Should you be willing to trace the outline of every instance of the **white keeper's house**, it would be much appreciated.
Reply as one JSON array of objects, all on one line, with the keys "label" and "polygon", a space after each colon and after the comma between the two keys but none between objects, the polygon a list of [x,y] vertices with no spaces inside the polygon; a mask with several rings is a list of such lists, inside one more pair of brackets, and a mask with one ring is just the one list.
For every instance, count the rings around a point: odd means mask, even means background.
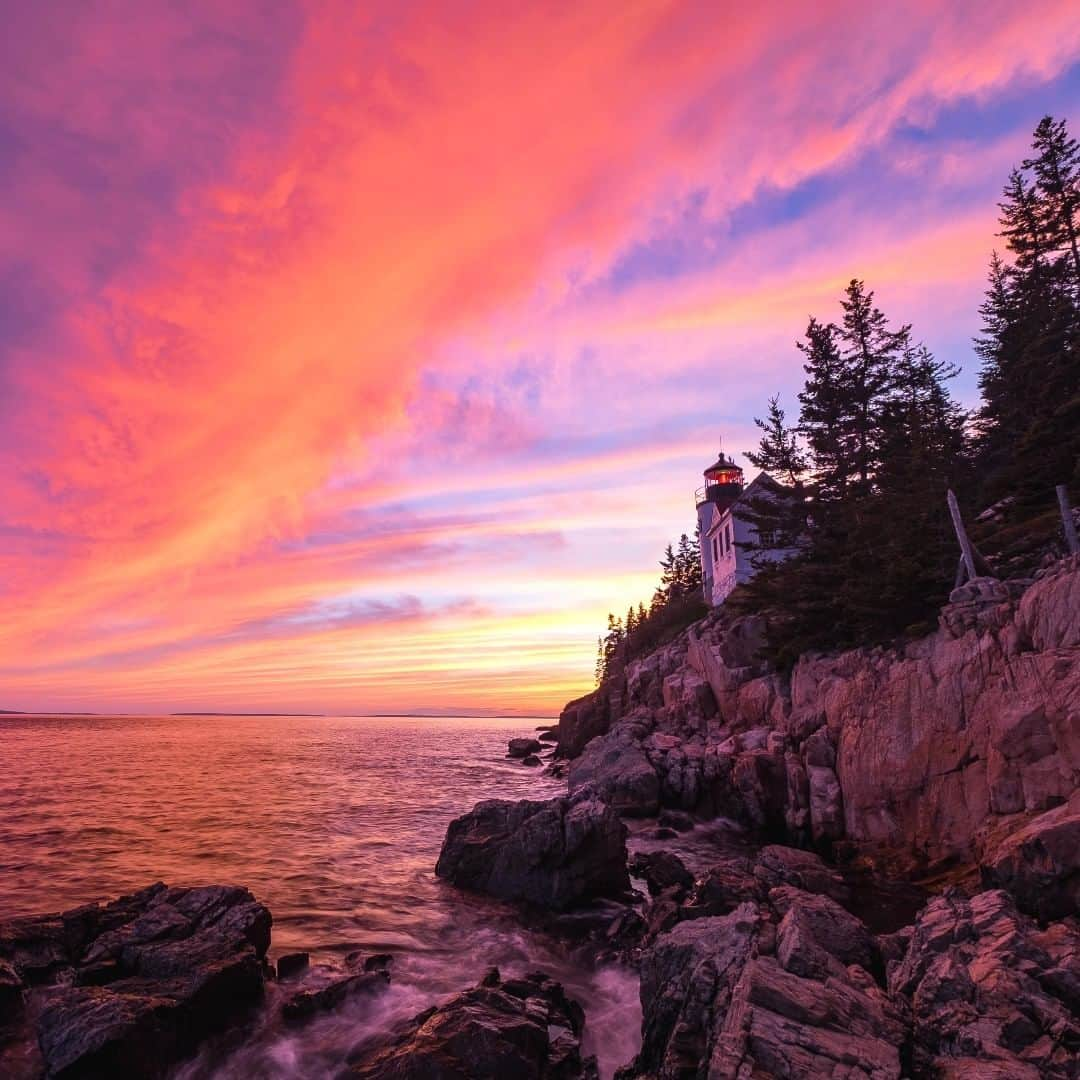
[{"label": "white keeper's house", "polygon": [[761,536],[748,511],[752,502],[786,497],[788,490],[763,471],[746,487],[741,467],[721,452],[716,462],[704,470],[705,485],[694,493],[699,527],[703,589],[706,602],[713,606],[721,604],[737,585],[751,579],[762,561],[782,561],[794,552],[790,547],[773,546],[771,537]]}]

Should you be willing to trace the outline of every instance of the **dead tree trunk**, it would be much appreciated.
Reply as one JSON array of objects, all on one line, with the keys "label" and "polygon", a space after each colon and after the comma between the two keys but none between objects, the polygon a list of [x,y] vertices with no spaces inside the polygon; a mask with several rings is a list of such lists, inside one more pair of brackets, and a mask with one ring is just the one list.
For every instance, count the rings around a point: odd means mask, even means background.
[{"label": "dead tree trunk", "polygon": [[1056,485],[1056,492],[1062,519],[1066,545],[1070,555],[1080,554],[1080,544],[1068,497],[1066,485]]},{"label": "dead tree trunk", "polygon": [[965,529],[956,497],[951,488],[947,493],[947,501],[954,528],[961,548],[963,564],[969,580],[974,579],[977,575],[974,551]]}]

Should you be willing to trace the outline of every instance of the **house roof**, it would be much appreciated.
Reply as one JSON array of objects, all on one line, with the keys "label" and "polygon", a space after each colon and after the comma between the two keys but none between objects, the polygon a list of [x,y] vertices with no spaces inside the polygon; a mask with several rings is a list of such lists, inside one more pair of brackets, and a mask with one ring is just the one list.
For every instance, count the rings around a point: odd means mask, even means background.
[{"label": "house roof", "polygon": [[791,495],[790,489],[776,480],[769,474],[765,472],[759,472],[752,482],[745,488],[733,505],[733,508],[747,502],[750,496],[766,494],[775,497],[782,497]]},{"label": "house roof", "polygon": [[736,500],[723,510],[714,505],[714,518],[706,530],[705,535],[711,537],[730,514],[733,518],[739,516],[739,509],[748,505],[752,498],[764,496],[776,498],[788,496],[791,490],[766,473],[761,471],[742,492]]}]

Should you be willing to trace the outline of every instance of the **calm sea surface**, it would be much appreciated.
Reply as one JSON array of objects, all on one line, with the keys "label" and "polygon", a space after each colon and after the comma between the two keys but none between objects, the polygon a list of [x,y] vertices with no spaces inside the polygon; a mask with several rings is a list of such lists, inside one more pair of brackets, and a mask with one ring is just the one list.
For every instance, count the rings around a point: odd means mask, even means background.
[{"label": "calm sea surface", "polygon": [[508,737],[529,733],[536,721],[518,719],[211,717],[1,717],[0,730],[0,916],[57,910],[115,896],[158,880],[173,884],[234,883],[246,885],[274,914],[272,954],[308,950],[314,963],[338,966],[353,949],[395,953],[392,989],[374,1005],[359,1001],[297,1032],[283,1032],[273,1020],[278,1003],[274,988],[263,1020],[243,1045],[206,1054],[180,1071],[185,1080],[209,1077],[321,1077],[334,1075],[359,1040],[475,983],[492,963],[508,974],[543,968],[561,980],[587,1009],[587,1042],[606,1076],[636,1053],[640,1017],[635,976],[620,967],[596,967],[545,935],[522,929],[511,908],[461,893],[435,880],[433,869],[448,822],[484,797],[546,797],[566,787],[504,757]]}]

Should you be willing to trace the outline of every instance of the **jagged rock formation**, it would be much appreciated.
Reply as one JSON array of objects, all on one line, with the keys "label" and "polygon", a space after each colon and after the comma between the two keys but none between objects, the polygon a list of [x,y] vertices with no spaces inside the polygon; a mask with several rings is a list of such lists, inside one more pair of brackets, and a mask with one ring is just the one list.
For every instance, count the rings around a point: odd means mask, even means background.
[{"label": "jagged rock formation", "polygon": [[1045,930],[1018,912],[1009,895],[995,889],[967,899],[953,895],[936,898],[921,912],[902,962],[890,964],[888,984],[891,994],[910,1003],[913,1030],[912,1067],[921,1075],[1010,1077],[1016,1080],[1076,1077],[1080,1071],[1080,937],[1073,923],[1058,923]]},{"label": "jagged rock formation", "polygon": [[[638,1059],[620,1074],[626,1080],[640,1078],[782,1076],[860,1076],[896,1080],[902,1075],[900,1052],[905,1036],[904,1018],[865,968],[846,964],[852,941],[837,942],[826,932],[832,921],[815,919],[810,904],[833,903],[790,888],[782,899],[787,911],[778,923],[775,908],[746,901],[729,914],[684,921],[657,939],[642,960],[643,1046]],[[865,932],[853,935],[854,953],[863,958]]]},{"label": "jagged rock formation", "polygon": [[[638,922],[644,1022],[642,1052],[620,1074],[623,1080],[768,1076],[1074,1078],[1080,1071],[1080,558],[1049,566],[1032,582],[977,579],[954,591],[934,634],[902,645],[802,657],[787,678],[757,660],[766,622],[713,613],[675,641],[627,667],[620,680],[569,706],[560,721],[559,744],[570,761],[568,788],[607,800],[627,816],[688,811],[698,818],[728,817],[764,847],[720,854],[691,883],[674,853],[651,850],[631,862],[651,893]],[[859,916],[889,895],[903,900],[888,931],[874,935]],[[924,904],[925,888],[883,882],[886,874],[946,893]],[[827,865],[809,846],[837,861]]]},{"label": "jagged rock formation", "polygon": [[626,828],[612,808],[587,793],[541,801],[485,800],[450,824],[436,867],[436,874],[456,885],[509,900],[526,901],[558,911],[598,896],[620,896],[630,889],[626,866]]},{"label": "jagged rock formation", "polygon": [[[624,681],[570,705],[560,721],[560,747],[582,749],[569,768],[570,791],[591,790],[625,813],[650,814],[664,806],[733,818],[763,835],[872,858],[898,872],[926,874],[957,865],[987,864],[992,881],[1032,880],[1027,909],[1054,879],[1058,911],[1076,902],[1080,807],[1069,802],[1080,783],[1080,559],[1059,562],[1032,583],[974,581],[956,591],[934,635],[894,648],[857,649],[835,656],[805,656],[787,678],[763,668],[756,656],[765,625],[761,618],[726,619],[717,612],[666,647],[627,667]],[[1029,841],[1007,845],[1007,837],[1023,828]]]},{"label": "jagged rock formation", "polygon": [[1071,921],[1041,930],[999,889],[968,899],[955,895],[935,899],[922,911],[914,928],[875,939],[860,920],[827,896],[785,885],[771,889],[765,899],[744,900],[727,914],[698,916],[688,905],[672,928],[656,936],[642,956],[643,1046],[637,1059],[620,1073],[621,1080],[766,1076],[933,1077],[1074,1078],[1080,1065],[1080,937]]},{"label": "jagged rock formation", "polygon": [[541,973],[505,980],[493,969],[480,984],[441,1006],[419,1014],[397,1038],[362,1051],[346,1074],[356,1080],[435,1080],[472,1077],[520,1077],[535,1080],[596,1080],[595,1060],[581,1058],[580,1041],[585,1019],[581,1008],[566,996],[561,986]]},{"label": "jagged rock formation", "polygon": [[105,905],[90,905],[59,914],[18,918],[0,923],[0,977],[18,979],[18,1000],[8,994],[9,1015],[23,1007],[40,1049],[43,1070],[50,1077],[154,1077],[164,1075],[171,1063],[193,1051],[204,1038],[240,1020],[262,997],[271,926],[271,913],[244,888],[218,885],[198,888],[171,888],[159,883]]}]

